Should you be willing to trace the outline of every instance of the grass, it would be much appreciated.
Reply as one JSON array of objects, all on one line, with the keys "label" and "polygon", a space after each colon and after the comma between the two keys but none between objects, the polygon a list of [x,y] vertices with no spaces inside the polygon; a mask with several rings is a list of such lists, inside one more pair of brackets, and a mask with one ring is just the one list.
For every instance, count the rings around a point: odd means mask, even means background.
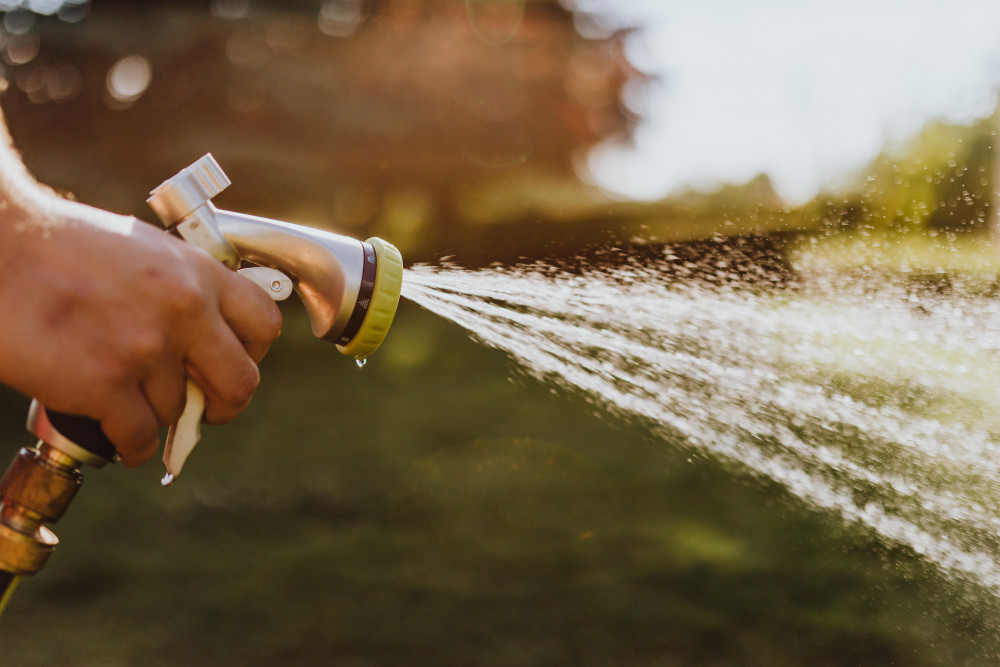
[{"label": "grass", "polygon": [[828,236],[816,235],[806,236],[789,249],[790,261],[794,266],[807,271],[824,270],[847,271],[865,267],[891,271],[900,274],[961,274],[968,278],[978,278],[993,281],[1000,272],[1000,252],[995,241],[982,235],[904,232],[881,229],[855,229],[842,231]]},{"label": "grass", "polygon": [[[386,345],[361,372],[329,346],[313,340],[300,316],[290,313],[285,334],[262,365],[263,385],[249,411],[230,426],[210,428],[174,488],[159,488],[160,466],[93,471],[66,518],[55,527],[63,542],[42,574],[23,582],[0,625],[4,663],[20,665],[725,665],[992,664],[1000,648],[996,604],[945,578],[907,550],[882,543],[869,533],[804,508],[779,489],[695,455],[681,443],[652,440],[643,428],[596,416],[577,396],[553,396],[546,387],[514,379],[506,359],[469,341],[461,331],[406,304]],[[26,402],[6,393],[1,422],[5,456],[31,441],[20,424]]]}]

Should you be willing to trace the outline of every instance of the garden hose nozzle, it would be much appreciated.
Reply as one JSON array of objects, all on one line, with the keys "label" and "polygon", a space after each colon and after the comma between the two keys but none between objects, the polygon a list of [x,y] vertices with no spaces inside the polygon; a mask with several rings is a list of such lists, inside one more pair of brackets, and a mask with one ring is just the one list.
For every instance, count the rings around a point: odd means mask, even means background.
[{"label": "garden hose nozzle", "polygon": [[[383,342],[395,314],[401,290],[403,268],[401,256],[397,248],[377,237],[362,241],[314,228],[218,209],[210,201],[231,183],[212,156],[208,154],[153,190],[147,201],[165,226],[208,252],[234,270],[247,261],[256,266],[244,274],[278,300],[287,296],[292,286],[304,304],[315,336],[335,343],[341,353],[362,362]],[[163,459],[168,470],[163,482],[168,485],[176,478],[187,456],[196,443],[205,400],[199,388],[189,383],[187,408],[168,438]]]}]

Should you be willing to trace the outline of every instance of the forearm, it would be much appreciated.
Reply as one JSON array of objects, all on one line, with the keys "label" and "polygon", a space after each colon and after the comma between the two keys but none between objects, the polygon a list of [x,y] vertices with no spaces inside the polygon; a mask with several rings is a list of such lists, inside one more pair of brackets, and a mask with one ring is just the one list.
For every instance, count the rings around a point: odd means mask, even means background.
[{"label": "forearm", "polygon": [[26,253],[30,247],[48,243],[57,226],[63,228],[81,225],[128,236],[137,222],[134,218],[115,215],[96,209],[80,206],[59,196],[47,186],[38,182],[29,172],[13,144],[3,114],[0,110],[0,272],[9,267],[17,255]]},{"label": "forearm", "polygon": [[42,197],[53,196],[51,191],[38,183],[28,171],[14,146],[3,115],[0,111],[0,206],[4,210],[11,206],[23,209],[39,205],[39,201]]},{"label": "forearm", "polygon": [[[38,243],[44,235],[45,224],[52,219],[46,210],[51,208],[57,198],[51,190],[41,185],[31,176],[14,147],[3,116],[0,111],[0,271],[0,275],[7,275],[17,255],[23,254],[26,244]],[[0,313],[4,317],[10,313]]]}]

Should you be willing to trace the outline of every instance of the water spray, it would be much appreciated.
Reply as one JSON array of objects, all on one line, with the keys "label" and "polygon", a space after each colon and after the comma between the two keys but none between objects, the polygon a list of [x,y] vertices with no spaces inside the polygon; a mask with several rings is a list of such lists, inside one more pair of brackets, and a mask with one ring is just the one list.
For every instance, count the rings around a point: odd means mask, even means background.
[{"label": "water spray", "polygon": [[[283,300],[296,290],[305,308],[315,337],[335,343],[339,351],[361,363],[380,346],[392,322],[400,295],[403,271],[401,255],[394,246],[376,237],[363,241],[294,224],[217,209],[211,200],[231,183],[210,153],[154,189],[147,201],[167,230],[198,246],[260,286],[275,300]],[[38,573],[56,546],[59,538],[44,524],[56,522],[64,513],[83,481],[82,466],[100,468],[117,459],[116,451],[95,420],[48,410],[33,400],[28,414],[28,430],[40,439],[35,446],[21,448],[0,483],[0,614],[20,576]],[[174,482],[199,439],[205,399],[200,388],[189,380],[184,414],[170,429],[164,451],[164,486]]]},{"label": "water spray", "polygon": [[666,248],[663,259],[595,265],[568,272],[547,264],[477,270],[420,265],[408,270],[403,296],[467,330],[477,341],[508,354],[523,375],[587,401],[601,417],[640,426],[651,436],[696,456],[709,456],[735,472],[777,484],[808,507],[836,515],[889,543],[904,546],[951,577],[970,582],[1000,601],[1000,421],[994,409],[1000,393],[1000,307],[992,285],[953,283],[947,292],[921,290],[910,275],[895,279],[881,272],[857,277],[800,274],[793,288],[764,288],[739,276],[717,275],[718,258],[707,260],[707,277],[677,278],[687,261]]}]

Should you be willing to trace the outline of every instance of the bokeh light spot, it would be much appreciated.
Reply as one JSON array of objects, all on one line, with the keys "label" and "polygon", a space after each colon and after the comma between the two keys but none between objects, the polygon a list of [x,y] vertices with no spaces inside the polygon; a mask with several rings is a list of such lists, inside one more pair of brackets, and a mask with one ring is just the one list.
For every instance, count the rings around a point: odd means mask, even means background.
[{"label": "bokeh light spot", "polygon": [[318,27],[320,31],[327,35],[335,37],[349,37],[357,31],[363,20],[364,16],[361,0],[328,0],[320,7],[318,19]]},{"label": "bokeh light spot", "polygon": [[57,17],[64,22],[69,23],[77,23],[83,20],[89,12],[89,0],[78,0],[76,1],[64,2],[57,12]]},{"label": "bokeh light spot", "polygon": [[3,21],[3,26],[6,31],[13,35],[23,35],[29,32],[33,28],[35,21],[35,14],[29,11],[22,9],[16,9],[5,14]]},{"label": "bokeh light spot", "polygon": [[11,35],[6,45],[6,58],[9,64],[16,65],[22,65],[30,62],[38,55],[40,46],[40,40],[37,34],[33,32],[29,32],[24,34],[15,34]]},{"label": "bokeh light spot", "polygon": [[43,16],[50,16],[56,13],[64,4],[63,0],[28,0],[27,7],[30,11]]},{"label": "bokeh light spot", "polygon": [[246,18],[250,12],[250,0],[213,0],[211,6],[212,15],[218,18],[229,20],[236,20]]},{"label": "bokeh light spot", "polygon": [[46,103],[49,99],[45,87],[47,71],[47,67],[39,66],[30,70],[26,76],[19,80],[19,86],[31,102],[37,104]]},{"label": "bokeh light spot", "polygon": [[134,54],[120,58],[109,70],[106,83],[108,92],[113,100],[119,103],[130,104],[143,95],[151,83],[152,75],[152,67],[148,59],[140,55]]},{"label": "bokeh light spot", "polygon": [[63,103],[70,101],[79,95],[83,86],[82,74],[74,65],[66,63],[47,68],[45,80],[45,88],[48,98],[54,102]]},{"label": "bokeh light spot", "polygon": [[465,0],[467,20],[478,38],[489,44],[498,46],[507,42],[516,34],[521,25],[524,14],[524,0]]}]

